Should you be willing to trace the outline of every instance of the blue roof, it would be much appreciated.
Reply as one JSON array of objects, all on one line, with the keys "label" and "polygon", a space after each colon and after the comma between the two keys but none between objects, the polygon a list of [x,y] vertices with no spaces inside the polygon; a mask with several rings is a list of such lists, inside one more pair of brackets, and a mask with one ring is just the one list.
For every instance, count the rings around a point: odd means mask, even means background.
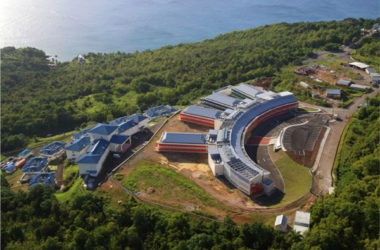
[{"label": "blue roof", "polygon": [[26,149],[24,150],[18,154],[19,156],[24,157],[30,153],[32,151],[28,149]]},{"label": "blue roof", "polygon": [[341,94],[341,90],[339,89],[327,89],[326,92],[327,90],[327,94],[336,95],[340,95]]},{"label": "blue roof", "polygon": [[23,168],[23,172],[37,172],[41,170],[45,167],[47,166],[48,161],[46,157],[32,157],[26,162]]},{"label": "blue roof", "polygon": [[38,184],[49,185],[55,184],[54,183],[55,177],[55,173],[53,172],[47,172],[49,173],[44,173],[38,174],[35,176],[33,178],[30,182],[29,184],[29,188],[30,188]]},{"label": "blue roof", "polygon": [[56,142],[58,141],[54,142],[53,142],[43,147],[40,151],[41,154],[52,155],[58,152],[63,149],[66,143],[62,142]]},{"label": "blue roof", "polygon": [[110,125],[119,126],[121,124],[131,120],[137,123],[138,123],[148,118],[149,117],[147,117],[143,115],[137,114],[133,114],[129,116],[126,116],[120,117],[116,119],[109,122]]},{"label": "blue roof", "polygon": [[193,144],[205,144],[206,142],[206,136],[205,134],[195,133],[180,133],[168,132],[164,132],[161,142],[164,143],[174,143]]},{"label": "blue roof", "polygon": [[124,117],[120,117],[113,120],[108,123],[111,125],[118,126],[120,124],[129,120],[128,117],[129,116],[122,116]]},{"label": "blue roof", "polygon": [[90,146],[87,151],[87,153],[94,154],[100,154],[100,155],[104,153],[107,148],[109,144],[109,142],[103,139],[96,139],[98,140],[94,140]]},{"label": "blue roof", "polygon": [[123,144],[127,139],[128,141],[129,136],[127,135],[113,135],[110,141],[111,143],[118,144]]},{"label": "blue roof", "polygon": [[11,162],[7,164],[6,168],[3,169],[6,171],[11,171],[15,168],[15,164],[12,162]]},{"label": "blue roof", "polygon": [[109,142],[103,139],[97,139],[92,142],[86,153],[86,154],[81,155],[76,162],[77,163],[90,163],[94,164],[98,163],[101,157],[104,153],[108,147],[109,143]]},{"label": "blue roof", "polygon": [[177,109],[171,106],[167,105],[163,105],[155,107],[154,107],[144,111],[148,116],[153,117],[159,117],[164,115],[169,114],[177,110]]},{"label": "blue roof", "polygon": [[241,103],[241,101],[237,99],[233,98],[229,96],[217,93],[214,93],[204,98],[201,99],[203,100],[217,103],[231,107],[233,107]]},{"label": "blue roof", "polygon": [[147,117],[143,115],[137,114],[133,114],[132,116],[131,114],[128,118],[129,120],[133,120],[134,122],[138,123],[148,118],[149,117]]},{"label": "blue roof", "polygon": [[185,109],[182,113],[199,116],[207,118],[216,119],[222,114],[222,112],[218,110],[207,108],[196,106],[189,106],[189,107]]},{"label": "blue roof", "polygon": [[72,134],[72,136],[74,139],[78,139],[85,135],[90,129],[91,128],[86,128],[88,129],[84,129],[76,133]]},{"label": "blue roof", "polygon": [[246,155],[243,151],[242,142],[243,134],[248,124],[258,116],[269,110],[270,110],[279,106],[298,102],[297,99],[292,95],[287,95],[285,96],[280,96],[276,98],[253,106],[248,110],[238,117],[233,126],[231,132],[232,136],[231,137],[231,145],[235,152],[239,158],[239,160],[251,168],[249,171],[253,170],[257,172],[262,170],[256,166],[252,167],[252,161],[246,157]]},{"label": "blue roof", "polygon": [[98,163],[101,157],[101,155],[84,154],[79,157],[79,159],[75,162],[78,164],[86,164],[84,163],[90,164],[94,164]]},{"label": "blue roof", "polygon": [[105,135],[109,135],[113,133],[118,127],[116,126],[105,124],[99,123],[99,124],[89,130],[88,132],[91,133]]},{"label": "blue roof", "polygon": [[119,125],[118,130],[119,133],[124,133],[122,132],[126,131],[131,128],[137,125],[138,124],[134,121],[132,120],[128,120],[130,121],[127,121]]},{"label": "blue roof", "polygon": [[78,152],[82,150],[84,148],[90,144],[90,137],[88,136],[84,136],[79,139],[77,139],[73,141],[67,147],[66,145],[66,150],[74,151]]},{"label": "blue roof", "polygon": [[347,85],[348,86],[351,82],[352,81],[342,80],[344,79],[340,79],[336,82],[339,84],[343,85]]}]

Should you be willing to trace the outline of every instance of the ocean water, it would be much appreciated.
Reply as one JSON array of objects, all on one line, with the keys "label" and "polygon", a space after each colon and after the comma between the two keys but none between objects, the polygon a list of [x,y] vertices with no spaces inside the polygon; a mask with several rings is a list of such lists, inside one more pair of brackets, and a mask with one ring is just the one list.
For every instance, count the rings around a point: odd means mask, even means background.
[{"label": "ocean water", "polygon": [[0,0],[0,47],[9,46],[23,47],[30,46],[42,49],[49,55],[58,55],[59,61],[67,61],[82,53],[93,52],[114,52],[118,51],[131,52],[138,50],[155,49],[169,44],[173,45],[186,42],[195,42],[214,37],[218,34],[255,27],[262,25],[281,22],[315,21],[326,20],[341,20],[349,17],[360,18],[376,18],[380,16],[380,0],[294,0],[290,1],[276,0],[127,0]]}]

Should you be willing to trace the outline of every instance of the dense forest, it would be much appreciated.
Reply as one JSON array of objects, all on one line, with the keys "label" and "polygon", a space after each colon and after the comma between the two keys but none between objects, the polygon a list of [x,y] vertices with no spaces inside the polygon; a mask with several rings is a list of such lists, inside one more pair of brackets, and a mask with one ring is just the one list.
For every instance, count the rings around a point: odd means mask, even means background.
[{"label": "dense forest", "polygon": [[131,197],[127,203],[116,207],[111,207],[105,198],[92,194],[82,195],[66,203],[59,203],[50,187],[38,185],[26,193],[21,191],[17,193],[11,191],[5,178],[1,175],[1,249],[8,249],[144,249],[346,249],[379,249],[379,197],[380,131],[380,119],[379,115],[380,95],[367,101],[368,105],[355,114],[345,132],[344,138],[340,146],[336,170],[336,186],[334,194],[325,196],[314,204],[311,209],[311,230],[302,237],[293,231],[283,234],[266,225],[259,223],[237,225],[227,217],[220,223],[200,220],[187,214],[168,212],[138,203]]},{"label": "dense forest", "polygon": [[167,46],[156,50],[131,53],[120,52],[107,54],[97,53],[89,53],[85,55],[86,63],[79,63],[75,59],[71,62],[58,63],[55,67],[49,67],[47,57],[43,51],[31,48],[16,49],[12,47],[1,48],[1,101],[2,111],[1,132],[2,150],[7,151],[23,147],[31,137],[44,136],[51,133],[59,133],[79,127],[89,121],[104,122],[116,117],[135,112],[140,112],[154,105],[167,104],[187,105],[200,96],[208,94],[216,88],[257,78],[272,77],[285,65],[300,64],[302,60],[312,55],[315,49],[336,49],[341,44],[351,44],[360,40],[360,27],[370,28],[376,20],[354,19],[347,19],[342,21],[319,22],[313,23],[305,22],[289,24],[282,23],[260,27],[243,31],[236,31],[197,43],[179,44],[175,46]]}]

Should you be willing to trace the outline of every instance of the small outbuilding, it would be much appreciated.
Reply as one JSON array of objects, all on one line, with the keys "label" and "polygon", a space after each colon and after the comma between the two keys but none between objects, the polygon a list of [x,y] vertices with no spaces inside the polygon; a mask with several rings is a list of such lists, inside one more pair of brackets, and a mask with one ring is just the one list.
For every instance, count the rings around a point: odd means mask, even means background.
[{"label": "small outbuilding", "polygon": [[352,84],[350,87],[350,88],[358,90],[360,90],[364,91],[368,89],[369,87],[365,85],[356,84]]},{"label": "small outbuilding", "polygon": [[306,83],[302,81],[298,83],[300,84],[299,85],[304,88],[310,89],[311,87]]},{"label": "small outbuilding", "polygon": [[339,89],[327,89],[326,92],[327,97],[332,98],[339,99],[341,96],[341,90]]},{"label": "small outbuilding", "polygon": [[359,69],[364,71],[365,69],[369,67],[369,65],[359,62],[351,62],[353,63],[349,63],[349,64],[351,67]]},{"label": "small outbuilding", "polygon": [[370,68],[366,68],[366,70],[365,70],[368,75],[370,75],[372,73],[376,73],[376,70],[374,68],[368,67]]},{"label": "small outbuilding", "polygon": [[340,79],[336,82],[336,85],[341,86],[348,87],[352,82],[352,81]]},{"label": "small outbuilding", "polygon": [[280,215],[276,217],[275,224],[275,229],[282,232],[287,232],[287,219],[284,215]]},{"label": "small outbuilding", "polygon": [[296,211],[293,229],[297,232],[301,233],[302,235],[305,231],[309,230],[310,224],[310,212]]},{"label": "small outbuilding", "polygon": [[371,82],[372,84],[376,84],[380,82],[380,74],[378,73],[372,73],[370,74]]}]

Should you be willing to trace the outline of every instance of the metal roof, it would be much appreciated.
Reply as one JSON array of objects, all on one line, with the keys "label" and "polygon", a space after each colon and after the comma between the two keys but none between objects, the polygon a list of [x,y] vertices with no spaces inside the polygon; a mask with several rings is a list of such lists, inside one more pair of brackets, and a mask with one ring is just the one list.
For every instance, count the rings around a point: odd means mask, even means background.
[{"label": "metal roof", "polygon": [[351,62],[353,63],[349,63],[349,65],[354,66],[359,68],[364,69],[369,67],[369,65],[359,62]]},{"label": "metal roof", "polygon": [[182,133],[168,132],[164,132],[161,138],[161,143],[167,143],[194,144],[205,144],[206,142],[206,136],[205,134],[195,133]]},{"label": "metal roof", "polygon": [[30,153],[32,151],[30,149],[26,149],[24,150],[18,154],[19,156],[24,157]]},{"label": "metal roof", "polygon": [[369,86],[358,84],[353,84],[349,87],[351,88],[361,90],[365,90],[369,88]]},{"label": "metal roof", "polygon": [[222,113],[221,111],[213,109],[196,106],[190,106],[183,110],[182,113],[192,115],[199,116],[212,119],[216,119],[219,118]]},{"label": "metal roof", "polygon": [[108,135],[112,134],[118,127],[116,126],[105,124],[100,123],[95,126],[95,127],[92,128],[87,132],[95,134]]},{"label": "metal roof", "polygon": [[241,103],[241,101],[232,97],[217,93],[214,93],[208,96],[201,99],[203,100],[213,102],[223,105],[231,107],[233,107]]},{"label": "metal roof", "polygon": [[87,151],[87,153],[95,155],[100,154],[98,155],[102,155],[106,150],[109,144],[109,142],[103,139],[96,139],[98,140],[94,140]]},{"label": "metal roof", "polygon": [[55,173],[53,172],[49,172],[47,173],[42,173],[38,174],[35,176],[33,178],[30,182],[28,186],[30,188],[38,184],[46,185],[50,185],[54,184],[55,177]]},{"label": "metal roof", "polygon": [[376,73],[376,70],[373,68],[369,68],[371,67],[367,68],[366,70],[369,74],[374,73]]},{"label": "metal roof", "polygon": [[337,81],[337,84],[344,85],[348,86],[351,82],[351,81],[340,79]]},{"label": "metal roof", "polygon": [[151,117],[157,117],[172,113],[173,112],[177,110],[176,108],[168,105],[162,105],[160,106],[154,107],[144,111],[144,113]]},{"label": "metal roof", "polygon": [[74,151],[78,152],[82,150],[84,148],[90,144],[90,137],[88,136],[84,136],[79,139],[77,139],[73,141],[67,147],[66,145],[66,150]]},{"label": "metal roof", "polygon": [[134,122],[138,123],[146,119],[147,119],[149,118],[143,115],[137,114],[133,114],[129,116],[128,117],[129,120],[133,120]]},{"label": "metal roof", "polygon": [[278,217],[277,215],[275,222],[275,226],[280,226],[278,225],[287,226],[287,218],[283,215],[279,215]]},{"label": "metal roof", "polygon": [[81,155],[76,162],[76,163],[81,164],[97,164],[107,149],[109,145],[109,142],[103,139],[96,139],[98,140],[94,140],[88,149],[86,153],[86,154]]},{"label": "metal roof", "polygon": [[296,103],[297,101],[293,95],[287,95],[283,96],[279,96],[276,98],[259,104],[252,107],[240,115],[235,121],[231,133],[235,136],[231,136],[231,146],[238,157],[240,159],[248,166],[255,169],[255,171],[265,173],[267,172],[247,157],[245,153],[244,154],[243,144],[242,140],[245,129],[249,123],[253,121],[256,117],[263,113],[272,109],[279,106],[292,103]]},{"label": "metal roof", "polygon": [[23,168],[23,172],[37,172],[44,168],[47,165],[48,161],[46,157],[32,157],[26,162]]},{"label": "metal roof", "polygon": [[87,133],[90,129],[91,128],[87,128],[87,129],[80,130],[79,132],[72,134],[72,136],[74,139],[78,139]]},{"label": "metal roof", "polygon": [[339,89],[327,89],[326,92],[328,95],[341,95],[341,90]]},{"label": "metal roof", "polygon": [[101,155],[84,154],[79,157],[79,159],[75,162],[78,164],[94,164],[98,163],[101,157]]},{"label": "metal roof", "polygon": [[129,136],[130,135],[113,135],[111,138],[110,142],[116,144],[122,144],[126,141],[128,140]]},{"label": "metal roof", "polygon": [[138,124],[136,122],[132,120],[129,120],[125,122],[120,124],[118,127],[118,131],[119,133],[123,133],[123,132],[128,130],[128,129],[132,128]]},{"label": "metal roof", "polygon": [[66,143],[62,142],[55,141],[43,147],[40,151],[41,154],[52,155],[58,152],[63,149]]},{"label": "metal roof", "polygon": [[262,93],[262,91],[252,86],[243,83],[239,85],[231,88],[233,89],[231,90],[237,91],[248,97],[252,98],[253,100],[258,94]]},{"label": "metal roof", "polygon": [[110,125],[117,126],[122,123],[128,121],[128,116],[122,116],[124,117],[120,117],[113,120],[109,122]]},{"label": "metal roof", "polygon": [[294,222],[295,225],[299,225],[307,227],[310,225],[310,214],[309,212],[297,211],[296,210]]}]

